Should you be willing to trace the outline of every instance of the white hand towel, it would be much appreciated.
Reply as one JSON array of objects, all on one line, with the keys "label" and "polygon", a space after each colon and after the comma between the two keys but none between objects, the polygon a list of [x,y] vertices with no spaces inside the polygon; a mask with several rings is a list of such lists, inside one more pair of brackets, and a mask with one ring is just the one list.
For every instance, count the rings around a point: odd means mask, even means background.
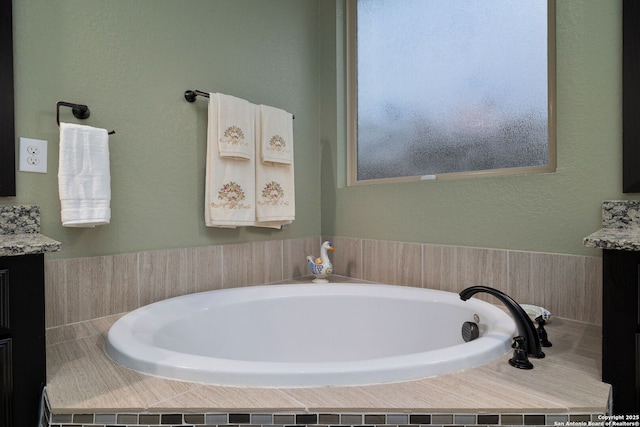
[{"label": "white hand towel", "polygon": [[65,123],[60,123],[59,171],[58,175],[62,225],[70,227],[93,227],[100,225],[109,224],[111,215],[110,204],[111,193],[110,182],[109,143],[107,130],[81,125]]},{"label": "white hand towel", "polygon": [[[288,137],[286,146],[291,158],[291,163],[274,162],[270,160],[256,161],[256,226],[275,228],[279,228],[283,225],[291,223],[295,218],[295,196],[293,150],[293,138]],[[266,139],[263,113],[265,110],[261,107],[256,109],[256,132],[262,140]],[[265,159],[264,150],[265,144],[257,144],[258,158]],[[292,117],[289,113],[288,120],[292,122]],[[270,133],[269,129],[265,130]]]},{"label": "white hand towel", "polygon": [[[234,157],[221,157],[219,149],[219,115],[218,100],[216,94],[210,94],[208,117],[206,170],[205,183],[205,225],[213,227],[234,228],[238,226],[250,226],[255,224],[255,163],[253,154],[250,158]],[[255,146],[255,137],[254,110],[250,108],[248,116],[241,121],[248,123],[243,130],[244,138],[251,143],[252,151]]]},{"label": "white hand towel", "polygon": [[217,99],[218,123],[217,128],[219,156],[224,158],[229,157],[247,159],[254,159],[255,147],[253,113],[254,105],[243,99],[228,95],[222,94],[210,94],[210,102]]},{"label": "white hand towel", "polygon": [[260,141],[262,153],[262,161],[276,163],[289,164],[293,164],[293,117],[291,113],[278,108],[264,105],[260,105],[261,118],[262,122],[262,133],[260,137]]}]

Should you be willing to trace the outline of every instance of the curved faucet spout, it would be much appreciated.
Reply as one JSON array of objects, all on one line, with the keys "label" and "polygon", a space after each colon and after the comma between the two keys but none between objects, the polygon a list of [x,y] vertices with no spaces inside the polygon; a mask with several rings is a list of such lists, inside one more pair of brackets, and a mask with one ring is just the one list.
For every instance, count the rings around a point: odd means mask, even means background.
[{"label": "curved faucet spout", "polygon": [[533,323],[522,307],[508,295],[494,288],[483,286],[472,286],[460,292],[460,298],[464,301],[468,300],[475,294],[481,292],[487,293],[494,296],[504,303],[509,310],[517,326],[519,335],[524,336],[526,340],[527,353],[531,356],[538,358],[542,358],[546,355],[542,352],[539,338],[537,332]]}]

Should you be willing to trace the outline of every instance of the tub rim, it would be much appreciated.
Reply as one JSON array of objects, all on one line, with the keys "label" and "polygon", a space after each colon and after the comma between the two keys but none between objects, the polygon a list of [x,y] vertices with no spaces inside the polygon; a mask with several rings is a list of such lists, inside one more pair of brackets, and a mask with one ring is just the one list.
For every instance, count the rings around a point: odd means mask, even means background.
[{"label": "tub rim", "polygon": [[[511,338],[516,332],[515,322],[507,313],[494,305],[478,299],[472,299],[462,302],[456,293],[440,290],[374,283],[334,282],[326,284],[301,283],[271,284],[213,290],[179,296],[152,303],[138,308],[126,314],[115,322],[109,330],[104,347],[107,356],[117,364],[141,373],[176,380],[183,380],[214,385],[245,387],[288,388],[328,386],[358,386],[412,380],[461,371],[487,363],[509,352],[511,348]],[[349,295],[366,292],[366,296],[397,297],[399,291],[405,298],[432,295],[432,301],[458,305],[490,316],[494,327],[490,332],[473,341],[430,351],[355,361],[325,362],[282,362],[226,359],[209,357],[180,352],[143,343],[131,332],[131,328],[152,310],[161,305],[169,308],[173,305],[200,303],[204,301],[203,294],[215,293],[219,301],[229,297],[241,297],[237,301],[314,295]],[[168,323],[173,319],[165,316],[161,321]]]}]

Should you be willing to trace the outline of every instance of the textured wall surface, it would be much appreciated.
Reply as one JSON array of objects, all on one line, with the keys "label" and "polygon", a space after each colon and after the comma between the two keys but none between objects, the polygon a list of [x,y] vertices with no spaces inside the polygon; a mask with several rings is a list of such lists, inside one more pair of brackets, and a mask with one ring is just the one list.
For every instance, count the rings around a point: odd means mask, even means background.
[{"label": "textured wall surface", "polygon": [[[16,123],[16,136],[48,140],[48,174],[17,172],[17,198],[0,198],[0,204],[40,204],[43,234],[62,242],[62,251],[51,258],[70,258],[150,250],[320,235],[320,200],[315,191],[320,169],[318,134],[318,5],[317,1],[202,0],[127,0],[112,2],[97,0],[27,0],[14,3]],[[294,124],[297,215],[295,223],[284,232],[261,229],[222,230],[206,228],[203,221],[207,99],[199,98],[194,104],[186,102],[182,94],[188,89],[225,93],[292,111],[296,117]],[[56,102],[61,100],[89,105],[91,117],[81,123],[117,131],[110,139],[112,186],[112,224],[94,229],[71,229],[61,227],[57,184],[59,133],[56,124]],[[61,108],[60,121],[78,122],[69,108]]]},{"label": "textured wall surface", "polygon": [[[27,0],[15,3],[16,135],[49,140],[49,174],[18,173],[18,198],[0,199],[0,204],[41,204],[42,232],[62,242],[62,251],[50,258],[72,258],[152,250],[325,235],[371,239],[599,256],[599,250],[584,248],[582,238],[600,228],[601,201],[639,196],[621,194],[621,1],[557,2],[557,169],[555,173],[351,187],[345,187],[344,46],[343,1],[245,0],[212,1],[143,0],[114,2],[69,0],[65,1]],[[295,113],[297,220],[284,232],[254,229],[222,230],[205,228],[202,220],[206,111],[204,99],[190,105],[182,97],[184,90],[193,88],[230,93],[256,102],[279,106]],[[67,229],[60,226],[56,176],[58,133],[55,123],[55,101],[86,102],[93,112],[86,124],[117,130],[112,139],[112,224],[92,230]],[[62,111],[62,120],[75,121],[69,111]]]},{"label": "textured wall surface", "polygon": [[[339,129],[323,145],[330,153],[323,165],[323,179],[334,179],[337,188],[323,199],[323,234],[376,239],[590,255],[598,255],[600,251],[584,248],[582,238],[599,229],[602,200],[638,197],[621,193],[621,119],[621,0],[613,1],[557,2],[556,42],[557,104],[557,171],[553,173],[359,186],[347,188],[339,166],[340,159],[345,155],[345,133]],[[335,53],[327,52],[322,61],[335,61]],[[328,17],[324,26],[335,25]],[[330,124],[332,117],[322,119]]]}]

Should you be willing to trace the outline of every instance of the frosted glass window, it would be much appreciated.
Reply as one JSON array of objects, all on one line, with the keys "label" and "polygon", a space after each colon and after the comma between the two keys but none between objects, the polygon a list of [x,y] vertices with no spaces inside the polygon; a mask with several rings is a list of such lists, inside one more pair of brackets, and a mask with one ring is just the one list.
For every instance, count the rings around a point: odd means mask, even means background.
[{"label": "frosted glass window", "polygon": [[548,77],[548,0],[357,0],[356,28],[350,32],[356,36],[356,70],[357,181],[364,180],[546,166],[550,165]]}]

